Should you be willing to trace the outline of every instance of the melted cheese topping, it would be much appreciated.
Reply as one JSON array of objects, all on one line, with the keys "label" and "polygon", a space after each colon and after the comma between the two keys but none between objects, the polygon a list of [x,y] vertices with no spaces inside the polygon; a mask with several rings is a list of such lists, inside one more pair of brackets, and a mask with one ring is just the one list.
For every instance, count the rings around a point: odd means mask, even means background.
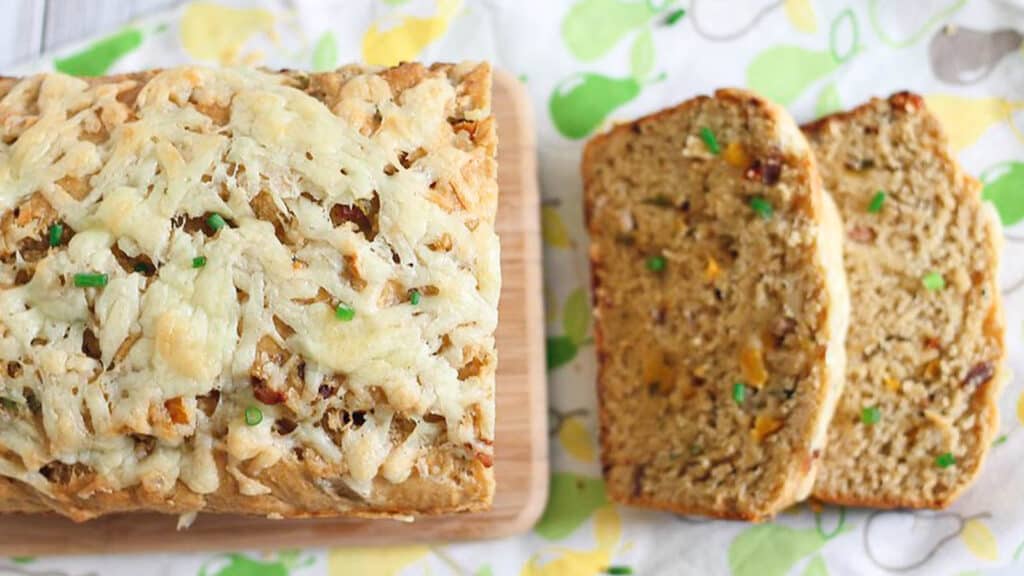
[{"label": "melted cheese topping", "polygon": [[[214,493],[222,483],[214,453],[223,452],[243,495],[266,494],[258,473],[303,449],[310,449],[356,492],[370,498],[375,477],[398,484],[425,467],[423,458],[441,443],[456,452],[488,451],[493,432],[494,334],[500,285],[498,240],[493,228],[493,160],[477,147],[460,145],[449,121],[458,94],[447,77],[428,76],[393,99],[388,84],[373,73],[349,80],[333,110],[279,76],[253,71],[188,68],[159,72],[142,85],[133,106],[118,99],[137,85],[133,80],[92,84],[59,74],[34,77],[17,83],[0,102],[4,139],[0,144],[0,213],[4,214],[0,274],[0,358],[8,370],[0,385],[0,473],[52,494],[55,488],[46,464],[83,465],[96,474],[92,489],[115,490],[137,485],[153,493],[167,493],[179,480],[197,494]],[[30,261],[26,247],[43,240],[53,222],[61,222],[69,238]],[[373,233],[362,230],[359,222],[337,222],[331,209],[339,205],[373,212]],[[108,275],[105,287],[79,288],[72,279],[79,273]],[[436,195],[439,181],[450,185],[460,200],[455,209]],[[371,105],[381,123],[368,137],[360,129]],[[242,415],[249,406],[261,408],[263,421],[250,426]],[[327,431],[331,408],[345,411],[342,425]],[[202,223],[213,213],[228,223],[217,232]],[[351,322],[335,317],[338,304],[356,310]],[[412,166],[404,167],[401,152],[424,151]],[[209,415],[199,406],[213,398],[217,407]],[[423,295],[415,306],[407,295],[413,288]],[[472,171],[487,160],[482,182]],[[274,391],[269,406],[259,389]]]}]

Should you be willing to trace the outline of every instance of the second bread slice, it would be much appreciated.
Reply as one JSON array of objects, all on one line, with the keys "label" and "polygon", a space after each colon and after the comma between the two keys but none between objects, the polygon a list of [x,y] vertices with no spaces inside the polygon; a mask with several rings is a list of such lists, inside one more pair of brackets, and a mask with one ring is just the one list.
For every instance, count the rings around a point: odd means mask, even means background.
[{"label": "second bread slice", "polygon": [[838,217],[820,183],[807,142],[785,112],[753,94],[737,90],[722,90],[612,130],[588,143],[582,165],[591,249],[599,372],[600,427],[603,465],[608,494],[617,502],[727,518],[761,519],[804,497],[810,490],[830,419],[841,387],[848,306],[842,263]]},{"label": "second bread slice", "polygon": [[845,259],[855,317],[848,338],[849,365],[844,395],[830,430],[827,454],[814,491],[817,499],[856,506],[934,508],[947,506],[976,476],[996,430],[998,390],[1004,378],[1004,332],[997,277],[1000,236],[995,210],[982,204],[979,182],[964,174],[948,150],[947,139],[919,96],[903,92],[886,99],[876,99],[847,113],[827,117],[805,128],[816,154],[825,183],[839,205],[846,227]]}]

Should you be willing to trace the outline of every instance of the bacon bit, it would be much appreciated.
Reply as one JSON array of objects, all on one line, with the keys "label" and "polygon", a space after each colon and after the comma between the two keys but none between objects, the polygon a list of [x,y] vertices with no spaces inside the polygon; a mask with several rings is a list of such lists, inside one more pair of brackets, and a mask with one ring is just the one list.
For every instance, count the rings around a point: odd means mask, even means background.
[{"label": "bacon bit", "polygon": [[165,401],[164,406],[168,413],[172,422],[176,424],[188,424],[189,420],[188,412],[181,397],[175,397]]},{"label": "bacon bit", "polygon": [[747,345],[742,350],[740,356],[740,365],[744,380],[749,385],[754,388],[759,389],[767,382],[768,374],[764,366],[762,350],[759,346]]},{"label": "bacon bit", "polygon": [[900,382],[896,379],[892,377],[884,377],[884,384],[887,390],[891,392],[899,392],[900,388]]},{"label": "bacon bit", "polygon": [[850,240],[860,243],[865,244],[874,242],[876,236],[876,232],[872,228],[864,226],[855,226],[849,230],[847,234]]},{"label": "bacon bit", "polygon": [[776,156],[769,156],[763,159],[755,159],[746,171],[744,175],[746,179],[754,181],[759,181],[763,184],[771,186],[777,184],[781,176],[782,162],[780,158]]},{"label": "bacon bit", "polygon": [[741,169],[746,169],[750,164],[750,158],[742,144],[734,141],[728,144],[723,154],[723,158],[728,164]]},{"label": "bacon bit", "polygon": [[475,459],[479,461],[487,468],[491,468],[493,465],[493,457],[490,453],[478,452],[475,455]]},{"label": "bacon bit", "polygon": [[706,269],[705,270],[705,278],[708,283],[714,283],[720,275],[721,270],[717,262],[714,258],[709,256]]},{"label": "bacon bit", "polygon": [[923,371],[925,377],[930,379],[934,379],[939,377],[941,373],[941,367],[939,359],[933,359],[926,364]]},{"label": "bacon bit", "polygon": [[976,387],[984,384],[993,378],[995,371],[995,367],[993,363],[989,361],[985,361],[977,364],[970,369],[960,385],[966,387]]},{"label": "bacon bit", "polygon": [[372,231],[372,224],[369,218],[359,207],[341,204],[335,204],[330,211],[330,217],[334,226],[340,226],[345,223],[353,223],[365,236],[369,236]]},{"label": "bacon bit", "polygon": [[282,392],[271,388],[267,382],[261,379],[251,377],[251,384],[255,398],[260,402],[267,405],[274,405],[283,403],[287,396]]},{"label": "bacon bit", "polygon": [[751,436],[755,441],[760,442],[765,438],[773,434],[782,428],[784,422],[769,415],[759,414],[756,419],[754,427],[751,431]]},{"label": "bacon bit", "polygon": [[924,346],[929,349],[937,350],[941,349],[941,345],[940,340],[936,337],[927,337],[924,342]]}]

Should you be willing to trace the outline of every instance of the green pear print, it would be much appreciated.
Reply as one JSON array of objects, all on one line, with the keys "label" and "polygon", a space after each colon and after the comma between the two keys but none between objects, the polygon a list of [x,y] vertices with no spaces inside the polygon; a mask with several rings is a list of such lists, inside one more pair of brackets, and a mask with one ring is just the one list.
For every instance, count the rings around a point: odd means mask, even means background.
[{"label": "green pear print", "polygon": [[122,57],[138,48],[142,44],[143,38],[142,32],[135,28],[127,28],[115,34],[99,40],[80,51],[67,57],[55,60],[54,65],[57,71],[74,76],[91,77],[100,76],[106,73],[113,64]]},{"label": "green pear print", "polygon": [[586,335],[591,319],[591,311],[588,296],[582,288],[578,288],[567,297],[562,314],[562,322],[563,334],[558,336],[548,336],[547,341],[547,366],[550,371],[573,360],[582,346],[593,342]]},{"label": "green pear print", "polygon": [[276,561],[263,561],[254,559],[242,554],[234,553],[216,557],[204,563],[199,572],[198,576],[290,576],[293,570],[313,564],[315,560],[311,555],[301,558],[298,551],[281,551]]},{"label": "green pear print", "polygon": [[641,92],[642,86],[634,77],[616,78],[589,72],[581,72],[564,80],[556,87],[549,100],[549,112],[556,128],[564,137],[572,139],[582,139],[599,127],[611,112],[635,98]]},{"label": "green pear print", "polygon": [[570,52],[580,61],[591,61],[601,57],[609,51],[626,35],[633,30],[646,25],[654,13],[651,9],[650,2],[641,1],[607,0],[582,0],[572,6],[562,22],[562,38]]},{"label": "green pear print", "polygon": [[608,504],[603,480],[599,478],[590,478],[567,473],[554,473],[551,478],[548,503],[540,520],[534,529],[536,533],[548,540],[559,540],[569,536],[592,515],[595,510]]},{"label": "green pear print", "polygon": [[[793,45],[780,45],[771,47],[759,53],[749,65],[747,71],[747,83],[750,88],[783,105],[791,104],[814,83],[830,74],[852,58],[859,50],[859,30],[856,15],[848,8],[838,15],[832,23],[830,33],[830,45],[828,50],[815,50]],[[825,94],[825,107],[831,95]]]},{"label": "green pear print", "polygon": [[1024,162],[1011,161],[994,166],[987,170],[981,175],[981,179],[984,184],[983,198],[993,203],[1004,226],[1012,226],[1024,220]]},{"label": "green pear print", "polygon": [[728,560],[732,576],[785,576],[802,559],[818,551],[829,540],[816,529],[796,529],[777,524],[761,524],[750,527],[738,535],[731,543],[728,552]]}]

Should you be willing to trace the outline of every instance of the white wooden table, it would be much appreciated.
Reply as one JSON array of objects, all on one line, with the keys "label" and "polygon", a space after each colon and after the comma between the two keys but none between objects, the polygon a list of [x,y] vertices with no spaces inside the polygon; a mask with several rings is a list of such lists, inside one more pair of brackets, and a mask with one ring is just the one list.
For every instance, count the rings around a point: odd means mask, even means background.
[{"label": "white wooden table", "polygon": [[131,20],[154,12],[168,9],[184,2],[184,0],[0,0],[0,74],[8,67],[33,58],[44,52],[83,39],[101,32],[110,31]]}]

